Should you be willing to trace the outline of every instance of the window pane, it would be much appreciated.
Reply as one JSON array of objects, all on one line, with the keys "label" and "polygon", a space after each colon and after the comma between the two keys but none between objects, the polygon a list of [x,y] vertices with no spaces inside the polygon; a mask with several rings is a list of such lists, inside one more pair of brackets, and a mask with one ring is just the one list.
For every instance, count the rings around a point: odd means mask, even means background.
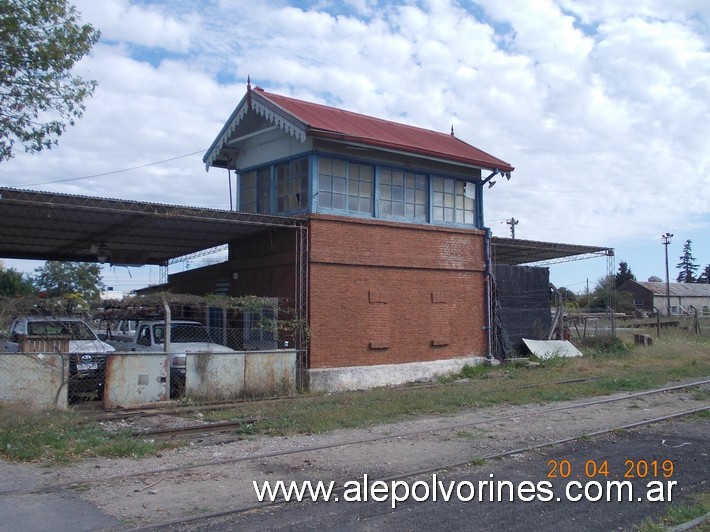
[{"label": "window pane", "polygon": [[433,180],[433,190],[439,192],[443,192],[444,188],[444,186],[443,182],[444,182],[443,178],[438,177],[434,177]]},{"label": "window pane", "polygon": [[330,174],[332,174],[332,170],[333,160],[328,158],[324,158],[320,157],[319,160],[319,173]]},{"label": "window pane", "polygon": [[319,189],[321,192],[326,191],[331,192],[332,190],[332,177],[328,175],[320,175],[319,178]]},{"label": "window pane", "polygon": [[339,194],[333,194],[332,207],[333,209],[344,210],[345,210],[345,195]]},{"label": "window pane", "polygon": [[282,180],[277,181],[277,196],[283,196],[287,194],[288,194],[290,188],[290,184],[288,180],[280,179]]},{"label": "window pane", "polygon": [[399,186],[392,186],[392,200],[395,201],[404,201],[404,191],[403,187]]},{"label": "window pane", "polygon": [[270,175],[271,171],[270,167],[257,170],[258,192],[258,197],[257,212],[264,214],[271,214],[271,177]]},{"label": "window pane", "polygon": [[372,212],[372,200],[367,198],[361,198],[359,201],[359,209],[357,209],[361,212]]},{"label": "window pane", "polygon": [[334,176],[345,177],[346,175],[346,162],[341,160],[334,160],[333,163],[333,174]]},{"label": "window pane", "polygon": [[304,158],[305,159],[300,159],[294,162],[294,171],[296,175],[307,175],[308,171],[308,159]]},{"label": "window pane", "polygon": [[433,212],[433,217],[435,221],[444,221],[444,209],[441,207],[434,207]]},{"label": "window pane", "polygon": [[333,192],[338,193],[345,193],[346,189],[346,181],[344,177],[334,177],[333,180]]},{"label": "window pane", "polygon": [[374,167],[367,165],[359,165],[359,174],[360,180],[365,181],[372,182],[374,173]]},{"label": "window pane", "polygon": [[288,164],[284,164],[282,165],[278,165],[276,168],[276,176],[277,180],[284,179],[288,178],[289,172],[289,166]]},{"label": "window pane", "polygon": [[348,182],[348,194],[352,196],[357,196],[359,192],[359,182],[351,177],[350,178]]},{"label": "window pane", "polygon": [[380,195],[381,199],[385,200],[389,200],[388,201],[392,199],[392,190],[391,186],[383,185],[382,187],[381,185]]}]

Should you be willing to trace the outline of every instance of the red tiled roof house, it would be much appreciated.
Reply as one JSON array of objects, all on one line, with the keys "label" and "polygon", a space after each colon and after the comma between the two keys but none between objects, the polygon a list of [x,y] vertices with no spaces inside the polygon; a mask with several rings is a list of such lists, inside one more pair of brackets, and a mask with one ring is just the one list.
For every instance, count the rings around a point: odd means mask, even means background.
[{"label": "red tiled roof house", "polygon": [[[488,335],[487,277],[489,233],[484,226],[482,192],[491,175],[510,175],[513,166],[446,133],[440,133],[278,95],[250,87],[205,155],[206,168],[223,168],[237,176],[236,210],[257,214],[302,217],[307,225],[308,241],[301,244],[305,265],[298,267],[298,243],[291,233],[278,230],[230,243],[229,262],[220,268],[230,283],[230,294],[292,298],[298,275],[304,274],[310,339],[304,363],[311,389],[347,389],[399,383],[457,371],[464,365],[482,361],[491,354]],[[196,276],[182,282],[199,284]]]}]

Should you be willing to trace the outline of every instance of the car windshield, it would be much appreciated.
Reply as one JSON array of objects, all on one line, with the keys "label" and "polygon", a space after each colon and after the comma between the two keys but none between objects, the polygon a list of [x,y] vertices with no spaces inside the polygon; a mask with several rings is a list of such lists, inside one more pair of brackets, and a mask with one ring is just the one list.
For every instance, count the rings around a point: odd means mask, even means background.
[{"label": "car windshield", "polygon": [[28,334],[42,336],[55,336],[64,335],[68,336],[73,340],[96,340],[96,336],[85,323],[78,321],[38,321],[38,322],[28,322]]},{"label": "car windshield", "polygon": [[[171,326],[171,342],[180,343],[189,343],[202,342],[213,343],[205,327],[199,324],[187,324],[173,323]],[[164,339],[164,325],[154,325],[153,330],[153,336],[156,343],[163,343]]]}]

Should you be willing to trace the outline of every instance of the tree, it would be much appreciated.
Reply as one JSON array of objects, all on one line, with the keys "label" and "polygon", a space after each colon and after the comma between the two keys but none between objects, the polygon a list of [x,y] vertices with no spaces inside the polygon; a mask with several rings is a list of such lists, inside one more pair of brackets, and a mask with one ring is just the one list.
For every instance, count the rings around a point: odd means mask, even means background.
[{"label": "tree", "polygon": [[0,265],[0,296],[9,297],[13,297],[28,296],[34,294],[34,288],[30,277],[12,268],[5,269]]},{"label": "tree", "polygon": [[594,289],[588,294],[582,294],[578,295],[577,303],[580,308],[588,308],[595,311],[603,310],[610,306],[615,306],[615,280],[616,276],[611,274],[598,279]]},{"label": "tree", "polygon": [[565,287],[560,287],[558,290],[562,296],[564,303],[568,304],[572,304],[576,303],[578,298],[576,293]]},{"label": "tree", "polygon": [[636,281],[635,275],[634,275],[626,262],[622,261],[619,264],[619,270],[615,278],[615,285],[617,289],[626,282],[630,280]]},{"label": "tree", "polygon": [[35,153],[56,145],[58,137],[84,113],[84,101],[94,93],[96,81],[84,79],[72,73],[72,69],[99,39],[100,33],[88,24],[80,24],[78,11],[65,0],[0,0],[0,162],[12,158],[15,142],[22,144],[26,152]]},{"label": "tree", "polygon": [[692,254],[692,248],[691,250],[692,240],[687,240],[683,247],[683,252],[680,257],[680,261],[675,267],[680,270],[676,280],[680,283],[692,283],[696,281],[694,275],[698,267]]},{"label": "tree", "polygon": [[698,277],[696,281],[697,283],[701,283],[710,284],[710,264],[708,264],[702,271],[699,277]]},{"label": "tree", "polygon": [[49,297],[56,297],[69,298],[78,296],[89,302],[99,302],[100,294],[104,287],[101,277],[101,268],[99,264],[75,262],[67,262],[47,261],[43,266],[35,269],[34,284],[38,291],[45,293]]}]

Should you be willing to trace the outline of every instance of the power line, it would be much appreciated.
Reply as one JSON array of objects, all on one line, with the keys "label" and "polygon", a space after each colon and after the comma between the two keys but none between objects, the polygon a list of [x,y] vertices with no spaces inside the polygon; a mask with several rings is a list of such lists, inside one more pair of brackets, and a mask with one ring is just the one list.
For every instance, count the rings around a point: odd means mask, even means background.
[{"label": "power line", "polygon": [[19,187],[24,187],[35,186],[58,183],[75,181],[111,175],[135,170],[151,166],[165,163],[191,156],[204,152],[206,150],[200,150],[194,152],[159,161],[148,163],[141,165],[124,169],[111,171],[102,173],[79,177],[49,181],[17,185]]}]

